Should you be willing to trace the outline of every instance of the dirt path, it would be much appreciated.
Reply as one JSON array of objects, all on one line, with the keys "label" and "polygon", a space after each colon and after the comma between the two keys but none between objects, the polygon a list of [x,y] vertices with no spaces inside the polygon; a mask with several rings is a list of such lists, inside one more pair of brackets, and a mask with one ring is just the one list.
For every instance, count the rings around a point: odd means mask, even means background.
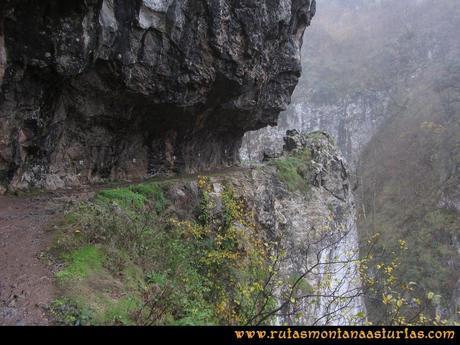
[{"label": "dirt path", "polygon": [[87,199],[92,193],[87,191],[77,191],[79,192],[44,193],[39,196],[29,197],[0,196],[0,325],[48,325],[49,321],[46,316],[46,308],[53,299],[55,292],[52,268],[41,258],[53,240],[52,221],[61,215],[66,205],[70,202]]},{"label": "dirt path", "polygon": [[[21,197],[9,196],[0,196],[0,325],[47,325],[51,322],[46,317],[46,308],[56,295],[52,269],[41,257],[46,252],[53,240],[52,222],[60,217],[69,203],[86,200],[93,196],[95,191],[105,188],[114,188],[120,186],[124,186],[142,181],[132,181],[116,184],[94,185],[89,188],[74,190],[67,190],[50,193],[43,193],[37,196],[25,196]],[[149,181],[157,182],[196,178],[197,174],[160,178],[149,179]],[[203,174],[211,176],[245,170],[241,168],[228,168]]]},{"label": "dirt path", "polygon": [[49,323],[44,313],[44,307],[52,300],[54,289],[50,269],[40,260],[40,256],[50,243],[51,239],[50,232],[45,231],[47,225],[51,219],[58,211],[56,206],[52,206],[49,199],[45,197],[28,198],[14,197],[0,197],[0,325],[45,325]]}]

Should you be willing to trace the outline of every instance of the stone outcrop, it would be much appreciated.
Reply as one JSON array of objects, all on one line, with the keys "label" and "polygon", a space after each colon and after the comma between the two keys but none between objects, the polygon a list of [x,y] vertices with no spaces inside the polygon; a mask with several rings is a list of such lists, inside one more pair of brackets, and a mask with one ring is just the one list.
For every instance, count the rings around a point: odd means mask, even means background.
[{"label": "stone outcrop", "polygon": [[0,78],[1,82],[0,109],[0,177],[13,189],[37,186],[51,189],[109,178],[129,178],[155,173],[178,171],[197,171],[235,163],[243,132],[276,123],[280,111],[286,108],[301,72],[300,51],[304,29],[308,26],[315,12],[315,0],[248,1],[228,0],[146,0],[28,1],[6,0],[0,7]]},{"label": "stone outcrop", "polygon": [[[287,146],[280,157],[270,160],[256,167],[210,178],[212,205],[222,205],[222,193],[224,186],[231,186],[236,196],[242,199],[247,207],[246,214],[254,214],[258,231],[264,233],[267,241],[280,240],[286,254],[281,259],[280,270],[283,286],[279,292],[282,297],[284,288],[290,290],[294,281],[304,275],[300,284],[296,285],[292,298],[297,302],[285,304],[277,314],[276,324],[310,324],[341,325],[361,323],[364,313],[364,305],[360,295],[362,291],[357,267],[358,251],[358,238],[355,220],[355,207],[353,197],[349,187],[349,180],[346,163],[328,135],[320,132],[304,135],[291,130],[286,137]],[[310,168],[303,172],[306,189],[290,190],[279,174],[276,161],[289,159],[297,152],[309,151],[310,162],[306,162]],[[173,185],[170,194],[176,196],[176,205],[187,205],[193,209],[190,200],[200,200],[197,195],[191,195],[196,188],[196,181]],[[286,302],[281,296],[278,302],[280,306]],[[223,212],[216,207],[216,212]],[[177,206],[182,210],[183,206]]]}]

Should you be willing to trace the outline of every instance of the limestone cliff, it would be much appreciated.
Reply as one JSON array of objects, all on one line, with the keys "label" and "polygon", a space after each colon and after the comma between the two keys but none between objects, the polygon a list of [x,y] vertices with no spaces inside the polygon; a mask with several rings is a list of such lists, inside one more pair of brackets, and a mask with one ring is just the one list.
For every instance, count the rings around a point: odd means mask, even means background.
[{"label": "limestone cliff", "polygon": [[281,114],[278,126],[265,128],[255,131],[247,132],[243,139],[240,154],[243,161],[262,161],[265,155],[269,155],[281,151],[283,143],[282,139],[286,130],[294,128],[303,132],[308,132],[320,130],[329,133],[335,140],[342,154],[353,168],[357,165],[360,155],[368,143],[386,119],[390,117],[389,108],[390,98],[386,92],[368,91],[349,95],[337,101],[319,103],[306,96],[302,100],[294,102],[290,105],[289,110]]},{"label": "limestone cliff", "polygon": [[[295,131],[289,131],[285,137],[284,151],[280,157],[271,159],[259,166],[210,178],[212,204],[216,205],[212,213],[217,218],[222,215],[222,196],[226,186],[230,186],[237,197],[244,201],[246,208],[245,213],[255,215],[256,232],[262,232],[266,241],[280,241],[283,249],[275,249],[286,253],[280,260],[279,275],[275,278],[282,281],[277,291],[279,309],[271,320],[278,324],[311,324],[341,325],[361,323],[365,311],[357,265],[359,256],[358,249],[358,236],[355,221],[355,207],[346,163],[328,135],[320,132],[302,135]],[[192,197],[195,182],[182,184],[174,184],[168,194],[176,196],[175,204],[180,205],[186,204],[186,200],[198,200],[197,196]],[[290,163],[293,157],[301,157],[293,169],[299,180],[295,190],[290,187],[291,179],[284,174],[285,162]],[[250,233],[254,229],[246,228]],[[238,222],[237,227],[244,226]],[[292,296],[286,297],[292,291]]]},{"label": "limestone cliff", "polygon": [[106,178],[126,178],[173,171],[194,171],[232,164],[238,160],[238,147],[245,131],[276,123],[279,111],[286,108],[301,72],[300,54],[303,32],[315,13],[315,1],[305,0],[262,1],[212,0],[201,1],[151,0],[121,1],[115,0],[65,1],[49,0],[40,2],[7,0],[0,7],[0,75],[2,82],[0,100],[0,176],[12,188],[38,187],[55,188]]}]

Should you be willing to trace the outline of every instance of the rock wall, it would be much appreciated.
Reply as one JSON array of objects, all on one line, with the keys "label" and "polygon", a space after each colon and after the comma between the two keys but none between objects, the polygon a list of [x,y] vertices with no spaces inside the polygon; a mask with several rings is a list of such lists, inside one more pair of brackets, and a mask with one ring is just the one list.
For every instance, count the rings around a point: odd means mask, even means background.
[{"label": "rock wall", "polygon": [[2,83],[5,71],[6,65],[6,54],[4,38],[3,29],[3,18],[0,17],[0,84]]},{"label": "rock wall", "polygon": [[246,133],[243,140],[240,152],[242,161],[258,161],[263,160],[264,155],[271,154],[282,151],[284,133],[289,129],[296,129],[302,132],[324,131],[330,134],[337,144],[342,154],[352,167],[356,166],[362,151],[389,115],[388,109],[390,101],[387,93],[368,91],[343,98],[338,103],[328,103],[320,104],[313,102],[306,96],[301,102],[293,102],[286,111],[281,114],[278,126],[264,128],[259,130]]},{"label": "rock wall", "polygon": [[[285,152],[278,159],[286,159],[299,150],[308,150],[311,155],[311,169],[304,172],[304,178],[308,185],[307,190],[290,191],[279,176],[274,159],[252,169],[212,178],[214,204],[219,205],[222,183],[230,184],[237,195],[243,199],[255,216],[259,228],[263,230],[269,240],[281,239],[286,254],[281,261],[281,273],[284,289],[293,287],[287,283],[293,282],[300,277],[304,276],[295,289],[292,298],[295,302],[286,304],[276,315],[277,324],[332,325],[343,325],[360,323],[365,312],[363,302],[360,296],[361,288],[357,265],[358,254],[358,238],[355,222],[355,208],[346,163],[328,135],[318,132],[305,136],[293,131],[289,133]],[[185,188],[181,194],[186,198],[186,193],[193,188]],[[278,304],[282,305],[285,301],[281,296]],[[286,292],[280,289],[279,296]]]},{"label": "rock wall", "polygon": [[315,0],[249,1],[227,0],[148,0],[124,1],[116,0],[60,1],[56,0],[34,1],[6,0],[0,8],[0,74],[2,81],[0,100],[0,177],[13,189],[35,186],[51,189],[109,178],[126,178],[173,171],[194,171],[234,164],[238,159],[238,151],[244,132],[276,123],[279,112],[286,108],[301,72],[300,53],[303,33],[315,13]]}]

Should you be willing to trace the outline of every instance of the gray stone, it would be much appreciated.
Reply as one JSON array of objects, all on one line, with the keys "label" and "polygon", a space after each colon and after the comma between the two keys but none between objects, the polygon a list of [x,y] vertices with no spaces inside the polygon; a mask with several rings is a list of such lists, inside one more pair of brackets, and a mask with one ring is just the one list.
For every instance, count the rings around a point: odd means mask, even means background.
[{"label": "gray stone", "polygon": [[[0,137],[12,151],[11,158],[2,154],[0,171],[8,171],[12,187],[27,186],[47,187],[47,174],[76,176],[83,183],[107,179],[131,178],[153,174],[182,171],[191,172],[235,164],[239,159],[238,152],[243,132],[275,124],[280,111],[286,108],[301,73],[300,51],[304,29],[309,25],[314,13],[314,0],[248,1],[224,0],[148,0],[138,2],[107,0],[68,1],[27,2],[16,0],[6,0],[0,7],[0,21],[5,30],[0,30],[0,76],[4,74],[0,107]],[[27,133],[27,147],[18,148],[18,128]],[[32,166],[43,166],[39,172],[30,172]]]},{"label": "gray stone", "polygon": [[[314,289],[311,298],[304,299],[294,308],[287,306],[280,311],[276,323],[309,325],[313,324],[342,325],[360,323],[356,315],[365,311],[363,301],[359,295],[361,287],[356,259],[358,255],[358,237],[355,219],[355,209],[353,195],[348,188],[349,180],[346,163],[327,134],[319,132],[308,135],[290,132],[298,139],[299,146],[295,149],[307,149],[311,151],[312,171],[304,176],[309,190],[288,191],[283,181],[279,178],[276,168],[273,164],[261,164],[255,168],[228,174],[224,177],[211,177],[210,183],[215,187],[211,197],[213,205],[220,205],[222,189],[214,186],[224,183],[232,188],[236,197],[247,205],[246,214],[255,214],[256,232],[263,233],[267,241],[281,241],[285,254],[280,263],[280,278],[285,288],[294,277],[298,277],[319,260],[321,264],[305,277],[305,282]],[[218,206],[212,209],[213,220],[222,213],[222,209]],[[294,291],[294,297],[302,296],[302,291]],[[244,229],[243,225],[235,222],[234,227]],[[284,152],[283,159],[292,153]],[[331,312],[329,317],[321,317]],[[342,262],[334,265],[333,261]],[[317,178],[310,179],[311,174]],[[279,304],[284,300],[280,297]],[[244,231],[254,231],[249,228]]]}]

